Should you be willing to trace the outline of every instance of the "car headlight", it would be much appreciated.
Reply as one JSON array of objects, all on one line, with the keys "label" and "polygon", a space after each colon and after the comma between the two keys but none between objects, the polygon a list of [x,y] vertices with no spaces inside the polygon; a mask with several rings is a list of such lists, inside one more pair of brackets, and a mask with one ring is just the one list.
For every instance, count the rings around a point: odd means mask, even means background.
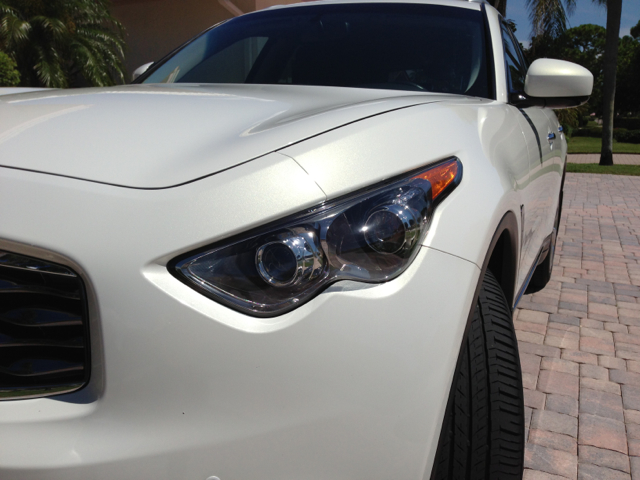
[{"label": "car headlight", "polygon": [[396,277],[405,270],[416,255],[428,229],[434,208],[461,180],[462,166],[458,159],[453,158],[328,203],[247,234],[236,240],[226,241],[180,257],[170,263],[169,270],[185,283],[205,295],[242,312],[257,316],[272,316],[284,313],[304,303],[329,285],[340,280],[352,280],[374,283],[384,282]]}]

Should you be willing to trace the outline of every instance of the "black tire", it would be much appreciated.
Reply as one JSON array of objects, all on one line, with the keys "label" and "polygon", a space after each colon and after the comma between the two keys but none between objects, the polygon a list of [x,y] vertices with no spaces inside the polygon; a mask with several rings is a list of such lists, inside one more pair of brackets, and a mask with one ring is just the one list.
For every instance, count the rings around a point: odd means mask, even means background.
[{"label": "black tire", "polygon": [[487,271],[482,284],[472,321],[462,347],[445,417],[438,450],[431,478],[437,480],[521,480],[523,475],[524,453],[524,406],[521,371],[517,343],[510,309],[500,286],[491,272]]}]

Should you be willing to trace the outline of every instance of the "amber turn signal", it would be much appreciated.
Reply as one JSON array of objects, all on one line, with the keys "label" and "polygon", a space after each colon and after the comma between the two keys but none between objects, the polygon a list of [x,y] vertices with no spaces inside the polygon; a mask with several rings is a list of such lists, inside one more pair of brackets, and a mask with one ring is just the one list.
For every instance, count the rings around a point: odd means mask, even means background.
[{"label": "amber turn signal", "polygon": [[416,179],[423,179],[430,182],[432,189],[432,199],[435,200],[448,186],[454,182],[458,173],[459,165],[458,160],[451,160],[442,163],[414,177]]}]

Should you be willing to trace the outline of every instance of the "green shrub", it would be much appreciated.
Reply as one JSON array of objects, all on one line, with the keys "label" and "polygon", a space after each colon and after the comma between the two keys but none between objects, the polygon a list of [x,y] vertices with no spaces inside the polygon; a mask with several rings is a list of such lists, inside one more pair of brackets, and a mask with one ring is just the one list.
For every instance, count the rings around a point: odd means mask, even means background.
[{"label": "green shrub", "polygon": [[622,143],[627,143],[640,144],[640,130],[615,129],[614,132],[614,139]]},{"label": "green shrub", "polygon": [[[615,128],[613,131],[613,138],[617,141],[623,143],[632,143],[636,144],[640,143],[640,129],[628,130],[625,128]],[[586,128],[581,128],[574,131],[570,134],[568,132],[566,136],[581,137],[602,138],[602,127],[588,127]]]},{"label": "green shrub", "polygon": [[575,131],[575,129],[569,125],[564,124],[562,125],[563,131],[564,133],[567,138],[571,138],[573,135]]},{"label": "green shrub", "polygon": [[573,132],[573,136],[578,137],[583,137],[602,138],[602,127],[587,127],[585,128],[579,128]]},{"label": "green shrub", "polygon": [[614,118],[614,128],[623,128],[629,130],[640,130],[640,118]]},{"label": "green shrub", "polygon": [[17,86],[20,81],[20,76],[16,68],[17,66],[14,60],[9,57],[6,53],[0,51],[0,87],[10,87]]}]

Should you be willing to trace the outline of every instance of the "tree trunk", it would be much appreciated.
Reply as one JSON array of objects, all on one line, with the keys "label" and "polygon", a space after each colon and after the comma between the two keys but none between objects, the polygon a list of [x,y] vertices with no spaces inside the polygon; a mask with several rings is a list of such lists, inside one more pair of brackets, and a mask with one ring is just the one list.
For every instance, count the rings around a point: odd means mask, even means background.
[{"label": "tree trunk", "polygon": [[612,151],[613,135],[614,109],[616,80],[617,60],[621,16],[622,0],[607,0],[607,12],[606,39],[603,66],[604,75],[603,94],[603,123],[601,155],[599,165],[613,165],[613,155]]}]

